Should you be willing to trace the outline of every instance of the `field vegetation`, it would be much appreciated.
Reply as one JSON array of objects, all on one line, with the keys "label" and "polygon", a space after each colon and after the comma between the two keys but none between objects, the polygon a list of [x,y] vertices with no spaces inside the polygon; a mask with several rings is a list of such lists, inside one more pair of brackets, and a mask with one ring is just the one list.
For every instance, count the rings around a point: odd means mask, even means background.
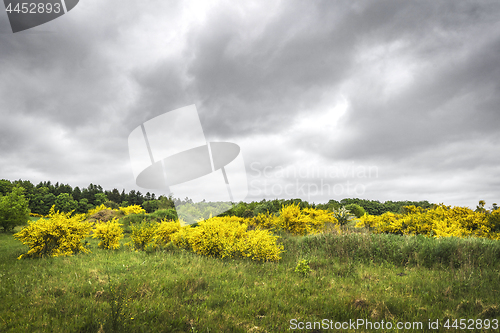
[{"label": "field vegetation", "polygon": [[[0,234],[0,332],[280,332],[291,331],[314,332],[396,332],[395,325],[400,322],[414,325],[406,331],[461,332],[460,319],[467,319],[467,330],[475,332],[496,332],[500,323],[500,272],[499,211],[494,204],[490,210],[481,201],[474,211],[467,208],[432,205],[425,202],[396,205],[390,210],[375,215],[369,213],[372,202],[355,198],[315,206],[299,200],[280,200],[236,204],[228,213],[187,226],[169,205],[149,212],[141,205],[99,204],[84,213],[58,211],[53,207],[46,215],[33,217]],[[374,323],[392,323],[393,329],[370,330],[365,327],[326,330],[325,325],[359,320]],[[427,329],[436,319],[440,322],[438,329]],[[23,201],[22,193],[17,190],[17,199]]]}]

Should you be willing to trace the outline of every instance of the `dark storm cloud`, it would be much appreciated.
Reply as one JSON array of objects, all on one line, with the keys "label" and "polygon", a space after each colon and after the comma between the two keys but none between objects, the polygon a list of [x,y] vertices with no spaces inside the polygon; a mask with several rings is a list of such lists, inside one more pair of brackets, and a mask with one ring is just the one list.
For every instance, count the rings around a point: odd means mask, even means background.
[{"label": "dark storm cloud", "polygon": [[[117,148],[112,132],[120,133],[119,118],[108,106],[114,104],[121,94],[120,77],[109,60],[103,48],[109,38],[114,38],[113,34],[103,34],[99,32],[99,20],[94,20],[94,26],[84,28],[64,17],[65,23],[54,21],[52,26],[45,27],[46,33],[39,33],[28,31],[15,34],[4,32],[0,34],[0,115],[2,119],[0,126],[1,168],[4,173],[2,177],[16,179],[21,178],[35,181],[54,179],[72,181],[81,186],[81,182],[91,182],[92,175],[98,178],[100,173],[113,171],[102,165],[111,160],[112,147]],[[114,155],[120,155],[119,151],[114,151]]]},{"label": "dark storm cloud", "polygon": [[[201,116],[207,132],[218,136],[233,135],[244,135],[274,131],[277,125],[286,126],[292,121],[294,115],[311,105],[325,89],[332,89],[349,70],[353,43],[342,34],[334,32],[337,21],[342,19],[335,8],[321,12],[319,7],[301,2],[279,4],[269,19],[259,20],[259,14],[266,12],[266,6],[262,5],[259,12],[248,13],[235,6],[222,6],[209,15],[205,23],[190,30],[187,36],[188,43],[184,55],[185,59],[180,61],[180,65],[186,69],[187,87],[158,84],[162,80],[177,82],[179,63],[171,63],[168,59],[149,74],[155,78],[144,78],[138,82],[146,91],[142,98],[149,104],[159,100],[165,105],[175,105],[170,95],[183,96],[177,90],[184,88],[199,106]],[[150,99],[153,94],[159,95],[158,99]]]},{"label": "dark storm cloud", "polygon": [[[364,62],[359,69],[351,72],[349,80],[354,82],[348,95],[350,107],[341,124],[342,140],[320,145],[320,150],[325,151],[325,146],[334,147],[328,152],[332,158],[369,158],[375,156],[385,156],[391,159],[406,158],[408,154],[427,149],[437,143],[471,140],[481,135],[486,140],[499,140],[497,128],[500,123],[500,115],[496,110],[499,93],[499,49],[500,27],[494,18],[499,12],[498,6],[447,3],[441,4],[421,2],[417,5],[405,2],[398,6],[388,6],[378,3],[361,10],[354,22],[351,31],[356,30],[357,23],[369,30],[361,31],[359,47],[366,53],[372,52],[370,44],[375,46],[399,42],[403,45],[391,58],[390,51],[382,51],[380,55]],[[384,92],[385,79],[375,76],[364,76],[366,72],[383,65],[398,74],[395,64],[399,57],[409,59],[402,67],[416,64],[417,68],[412,73],[411,82],[402,84],[402,89],[387,96]],[[304,149],[315,149],[313,144],[305,144]],[[315,137],[320,141],[328,138]],[[383,57],[389,57],[384,64]],[[383,72],[374,72],[383,76]]]}]

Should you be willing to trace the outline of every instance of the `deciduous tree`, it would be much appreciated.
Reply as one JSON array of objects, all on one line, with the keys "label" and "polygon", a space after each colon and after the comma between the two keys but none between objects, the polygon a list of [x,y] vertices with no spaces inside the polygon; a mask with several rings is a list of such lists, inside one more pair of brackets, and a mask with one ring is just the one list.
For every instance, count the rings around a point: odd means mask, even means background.
[{"label": "deciduous tree", "polygon": [[11,231],[17,226],[26,224],[29,219],[30,211],[28,207],[28,200],[24,196],[24,189],[21,187],[14,187],[11,192],[4,196],[0,197],[0,227],[2,227],[4,232]]}]

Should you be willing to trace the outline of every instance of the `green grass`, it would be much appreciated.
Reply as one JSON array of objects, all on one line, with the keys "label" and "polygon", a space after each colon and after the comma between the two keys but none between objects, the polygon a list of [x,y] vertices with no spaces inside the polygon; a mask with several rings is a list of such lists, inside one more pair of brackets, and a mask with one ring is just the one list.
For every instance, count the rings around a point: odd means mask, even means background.
[{"label": "green grass", "polygon": [[[242,259],[220,259],[208,258],[171,247],[159,252],[135,252],[123,246],[115,251],[97,249],[97,240],[88,239],[92,253],[58,258],[17,260],[28,249],[9,234],[0,234],[0,332],[290,332],[290,320],[315,322],[323,320],[344,321],[363,319],[373,321],[420,321],[427,325],[428,320],[500,318],[500,242],[475,239],[434,239],[370,234],[366,232],[347,232],[343,235],[326,235],[299,237],[281,234],[286,252],[279,263],[260,263]],[[294,271],[301,259],[308,259],[311,272],[305,275]],[[333,332],[337,330],[302,330],[301,332]],[[397,330],[379,330],[376,332],[392,332]],[[441,327],[440,332],[452,332]],[[490,329],[483,332],[499,331]]]}]

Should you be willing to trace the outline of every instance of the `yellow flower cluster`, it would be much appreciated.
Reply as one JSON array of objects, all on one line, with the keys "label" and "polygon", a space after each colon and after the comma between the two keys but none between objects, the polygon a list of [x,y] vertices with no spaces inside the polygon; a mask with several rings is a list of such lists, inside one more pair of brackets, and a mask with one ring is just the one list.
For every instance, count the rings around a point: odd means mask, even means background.
[{"label": "yellow flower cluster", "polygon": [[161,246],[166,244],[173,240],[172,236],[180,231],[182,227],[180,220],[174,221],[169,221],[163,220],[159,223],[153,238],[154,243]]},{"label": "yellow flower cluster", "polygon": [[[178,231],[170,235],[171,242],[176,246],[179,248],[189,250],[191,247],[189,240],[190,232],[192,229],[190,225],[183,225],[182,222],[178,222],[180,227]],[[174,223],[172,222],[165,222],[168,223]]]},{"label": "yellow flower cluster", "polygon": [[189,243],[194,252],[211,257],[232,257],[234,253],[238,251],[238,242],[243,236],[246,233],[247,227],[242,218],[231,216],[229,217],[215,217],[198,223],[198,227],[192,229],[189,236]]},{"label": "yellow flower cluster", "polygon": [[488,214],[484,212],[476,212],[468,208],[460,207],[452,207],[441,204],[431,209],[424,209],[420,207],[410,206],[405,206],[403,214],[397,214],[388,212],[378,216],[368,215],[364,215],[356,225],[358,227],[368,227],[376,233],[390,233],[410,235],[414,235],[418,234],[437,237],[467,237],[471,236],[488,238],[493,239],[500,239],[500,232],[495,230],[499,228],[494,221],[500,221],[500,211],[498,210]]},{"label": "yellow flower cluster", "polygon": [[100,239],[98,246],[105,249],[118,249],[120,246],[120,240],[124,237],[123,233],[122,224],[119,223],[117,218],[114,218],[110,221],[96,224],[95,228],[94,228],[92,237]]},{"label": "yellow flower cluster", "polygon": [[158,222],[152,222],[144,220],[141,224],[137,225],[132,225],[131,228],[131,236],[130,234],[131,241],[126,244],[128,246],[133,246],[137,250],[145,250],[146,246],[154,241],[154,237],[158,228]]},{"label": "yellow flower cluster", "polygon": [[280,229],[285,230],[295,235],[301,235],[314,234],[323,231],[327,223],[337,224],[337,221],[333,215],[326,210],[307,208],[301,210],[299,206],[291,204],[293,205],[283,206],[278,217],[268,213],[264,214],[260,214],[251,221],[250,224],[267,229]]},{"label": "yellow flower cluster", "polygon": [[119,211],[123,212],[123,215],[137,214],[146,213],[146,211],[139,205],[133,205],[125,207],[121,207],[118,209],[114,209],[107,207],[103,204],[99,205],[101,206],[96,206],[96,207],[88,211],[86,215],[89,216],[93,215],[103,210],[106,210]]},{"label": "yellow flower cluster", "polygon": [[50,256],[54,257],[71,255],[80,252],[89,252],[81,241],[90,234],[89,233],[92,228],[92,223],[84,222],[85,214],[79,214],[71,217],[71,212],[65,213],[54,212],[54,205],[50,211],[47,219],[41,219],[33,222],[29,222],[29,225],[13,236],[24,244],[29,246],[29,251],[18,258],[37,257]]},{"label": "yellow flower cluster", "polygon": [[112,210],[112,209],[107,207],[103,204],[99,205],[101,206],[97,206],[94,208],[89,210],[86,215],[87,217],[90,216],[91,216],[99,212],[99,211],[106,210]]},{"label": "yellow flower cluster", "polygon": [[248,230],[238,242],[236,248],[239,253],[244,257],[250,258],[253,260],[277,261],[281,259],[281,255],[284,251],[284,246],[281,244],[277,244],[278,236],[274,236],[271,231],[263,229]]},{"label": "yellow flower cluster", "polygon": [[231,216],[232,217],[215,217],[199,222],[197,227],[183,226],[181,221],[163,221],[159,223],[143,223],[136,227],[132,227],[132,241],[136,249],[144,249],[149,246],[161,246],[171,242],[178,247],[191,250],[195,253],[211,257],[247,257],[253,260],[276,261],[281,259],[280,255],[283,251],[283,245],[276,244],[277,237],[268,230],[259,229],[247,231],[248,225],[243,218]]},{"label": "yellow flower cluster", "polygon": [[137,214],[146,213],[146,211],[139,205],[130,205],[132,206],[125,207],[121,207],[118,209],[124,213],[124,215]]},{"label": "yellow flower cluster", "polygon": [[259,229],[247,231],[248,225],[245,219],[233,216],[227,217],[216,217],[203,221],[199,222],[197,227],[192,229],[188,236],[188,240],[193,252],[212,257],[247,257],[253,260],[268,261],[277,261],[281,259],[281,254],[284,250],[283,245],[276,243],[278,237],[273,235],[269,230]]}]

